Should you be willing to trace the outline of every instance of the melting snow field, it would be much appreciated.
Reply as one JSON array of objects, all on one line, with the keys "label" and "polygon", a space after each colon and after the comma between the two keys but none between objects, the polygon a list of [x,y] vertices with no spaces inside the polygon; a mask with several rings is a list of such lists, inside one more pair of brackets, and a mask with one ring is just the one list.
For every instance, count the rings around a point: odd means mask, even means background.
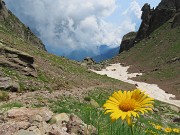
[{"label": "melting snow field", "polygon": [[129,66],[124,67],[120,65],[120,63],[117,64],[112,64],[112,65],[107,67],[106,69],[102,69],[102,71],[100,71],[90,70],[98,74],[103,75],[107,75],[109,77],[114,78],[120,80],[124,82],[127,82],[131,84],[136,84],[136,87],[144,91],[145,91],[146,94],[149,94],[149,96],[160,101],[161,101],[175,105],[179,107],[180,107],[180,100],[172,100],[170,99],[175,97],[175,96],[171,94],[168,94],[166,93],[155,84],[149,84],[147,83],[134,81],[129,78],[136,77],[136,75],[142,75],[142,73],[128,73],[127,71],[129,67]]}]

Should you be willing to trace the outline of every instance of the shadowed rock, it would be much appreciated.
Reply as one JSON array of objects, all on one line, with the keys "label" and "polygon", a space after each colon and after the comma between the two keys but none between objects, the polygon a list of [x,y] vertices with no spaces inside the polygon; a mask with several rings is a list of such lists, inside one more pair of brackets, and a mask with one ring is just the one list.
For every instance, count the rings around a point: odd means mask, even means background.
[{"label": "shadowed rock", "polygon": [[121,41],[120,49],[119,53],[121,53],[121,52],[129,50],[132,46],[133,47],[134,44],[133,43],[137,33],[135,32],[131,32],[123,36],[122,43]]}]

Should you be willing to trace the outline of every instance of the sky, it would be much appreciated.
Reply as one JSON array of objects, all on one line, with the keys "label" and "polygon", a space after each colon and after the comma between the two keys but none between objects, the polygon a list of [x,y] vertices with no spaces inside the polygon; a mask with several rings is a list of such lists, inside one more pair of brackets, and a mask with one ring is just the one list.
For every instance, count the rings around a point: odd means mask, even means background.
[{"label": "sky", "polygon": [[98,55],[99,51],[97,48],[102,45],[107,45],[110,47],[117,47],[121,42],[123,35],[129,32],[133,31],[137,31],[141,22],[141,7],[146,3],[151,4],[151,7],[156,7],[161,0],[15,0],[4,0],[8,8],[25,24],[42,40],[45,45],[47,50],[52,53],[65,56],[71,53],[72,51],[80,49],[89,50],[94,52]]}]

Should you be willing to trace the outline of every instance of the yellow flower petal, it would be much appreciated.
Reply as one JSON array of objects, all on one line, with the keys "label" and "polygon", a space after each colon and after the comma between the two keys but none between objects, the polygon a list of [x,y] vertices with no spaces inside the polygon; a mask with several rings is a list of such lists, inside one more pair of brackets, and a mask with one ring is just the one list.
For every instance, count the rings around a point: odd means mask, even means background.
[{"label": "yellow flower petal", "polygon": [[126,118],[126,122],[127,121],[129,125],[130,123],[131,117],[139,117],[139,113],[141,113],[143,114],[149,111],[152,111],[153,106],[152,104],[154,100],[155,99],[151,98],[144,92],[138,89],[133,90],[135,91],[126,91],[122,92],[121,90],[118,91],[113,93],[106,102],[103,106],[105,110],[105,114],[110,113],[111,113],[110,116],[111,120],[114,121],[120,118],[123,120]]}]

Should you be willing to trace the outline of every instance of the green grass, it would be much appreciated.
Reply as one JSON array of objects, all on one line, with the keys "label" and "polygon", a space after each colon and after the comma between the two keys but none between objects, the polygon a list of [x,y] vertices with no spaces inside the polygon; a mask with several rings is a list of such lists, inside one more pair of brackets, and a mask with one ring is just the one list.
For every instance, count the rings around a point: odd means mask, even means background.
[{"label": "green grass", "polygon": [[9,110],[13,108],[18,108],[23,107],[23,104],[19,102],[8,102],[10,103],[5,103],[1,105],[0,106],[0,110]]},{"label": "green grass", "polygon": [[5,91],[1,91],[0,89],[0,101],[7,101],[9,98],[9,93]]}]

